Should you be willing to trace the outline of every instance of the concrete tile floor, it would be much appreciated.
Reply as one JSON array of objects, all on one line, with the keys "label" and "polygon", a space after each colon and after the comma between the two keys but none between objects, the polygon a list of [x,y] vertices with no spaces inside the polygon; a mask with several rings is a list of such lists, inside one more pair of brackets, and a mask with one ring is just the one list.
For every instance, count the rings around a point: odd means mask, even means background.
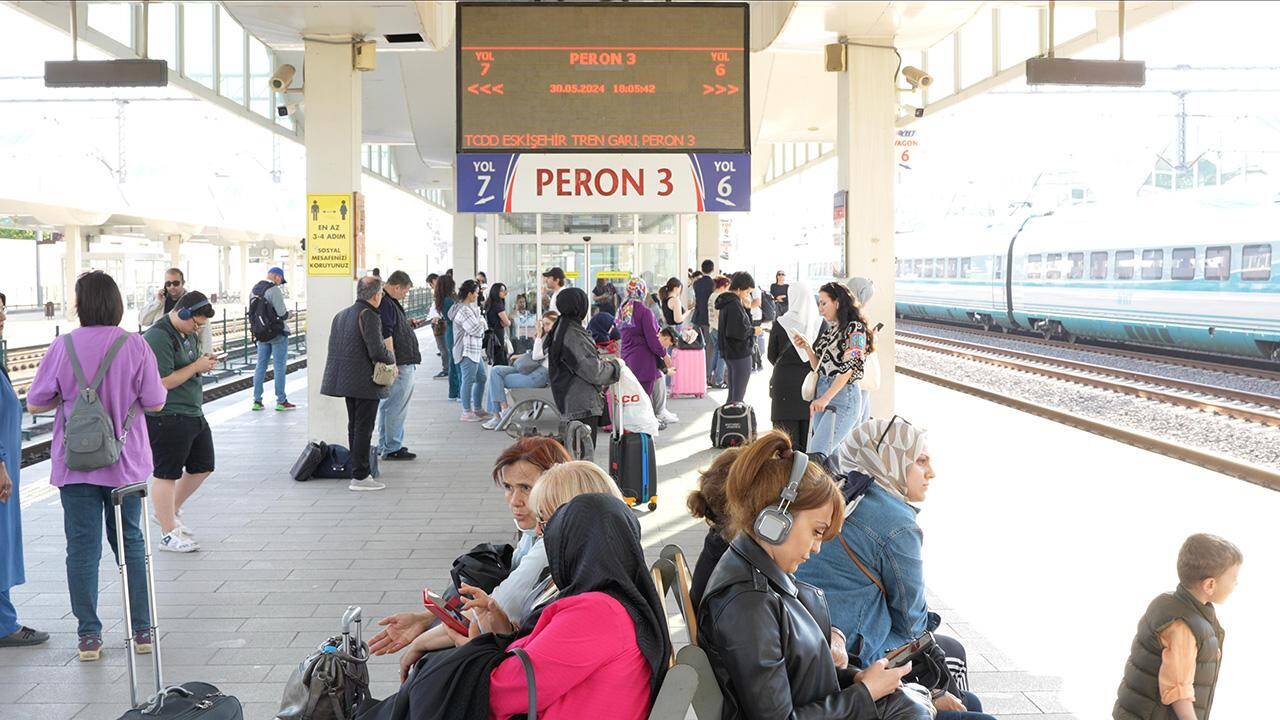
[{"label": "concrete tile floor", "polygon": [[[243,701],[249,720],[273,718],[286,679],[307,652],[339,628],[339,619],[348,604],[363,605],[367,638],[373,621],[386,614],[420,607],[421,588],[444,586],[450,560],[476,543],[511,537],[512,526],[501,495],[490,482],[490,463],[510,438],[456,421],[460,406],[446,401],[446,384],[419,372],[406,442],[420,456],[415,462],[382,464],[387,491],[350,493],[345,482],[322,480],[296,484],[287,473],[305,441],[305,407],[291,413],[250,413],[248,392],[211,403],[219,468],[189,503],[183,520],[196,532],[203,550],[186,556],[158,552],[155,562],[165,679],[170,685],[192,680],[211,681]],[[51,643],[38,648],[0,651],[0,714],[7,720],[117,718],[128,704],[117,570],[108,554],[101,565],[99,610],[107,643],[100,663],[79,663],[75,653],[75,621],[66,596],[61,508],[47,485],[47,464],[23,471],[24,523],[28,583],[12,591],[23,621],[54,633]],[[707,440],[710,414],[723,394],[717,391],[707,398],[672,400],[671,407],[683,419],[661,435],[657,452],[663,480],[658,511],[640,514],[647,551],[653,560],[664,545],[678,542],[695,562],[705,528],[688,516],[683,501],[697,474],[714,457]],[[1004,718],[1067,719],[1054,693],[1058,680],[1029,675],[980,639],[980,633],[934,597],[951,630],[970,647],[971,683],[990,711]],[[382,657],[370,663],[376,697],[396,690],[397,657]],[[767,420],[767,374],[756,374],[748,398]],[[306,379],[299,374],[290,377],[290,395],[301,397]],[[139,678],[151,678],[149,659],[138,661]],[[675,615],[672,629],[683,642],[683,625]]]}]

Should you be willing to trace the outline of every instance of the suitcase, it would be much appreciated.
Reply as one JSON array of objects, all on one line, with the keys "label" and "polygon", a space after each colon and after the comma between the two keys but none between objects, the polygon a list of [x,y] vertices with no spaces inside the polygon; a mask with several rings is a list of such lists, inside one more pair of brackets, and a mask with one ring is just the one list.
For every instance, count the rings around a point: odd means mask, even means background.
[{"label": "suitcase", "polygon": [[618,396],[620,384],[614,384],[612,393],[617,415],[612,420],[615,430],[610,434],[609,457],[609,472],[629,506],[645,503],[650,511],[656,510],[658,497],[656,457],[652,437],[646,433],[622,432],[621,412],[622,402]]},{"label": "suitcase", "polygon": [[[162,680],[161,647],[157,623],[155,585],[151,563],[152,554],[146,500],[148,483],[142,482],[115,489],[111,493],[115,522],[117,546],[122,551],[116,554],[123,599],[123,626],[125,634],[131,708],[121,716],[119,720],[172,720],[179,717],[185,720],[244,720],[242,705],[236,698],[222,693],[216,686],[202,682],[188,682],[178,686],[166,686]],[[152,655],[157,693],[143,702],[139,701],[138,687],[133,660],[132,612],[129,597],[129,584],[125,561],[122,504],[126,497],[139,494],[144,545],[144,561],[148,592],[153,648]]]},{"label": "suitcase", "polygon": [[674,380],[669,393],[669,397],[691,396],[700,398],[705,396],[707,390],[705,349],[701,348],[693,349],[682,349],[678,348],[674,351],[673,362],[675,370]]},{"label": "suitcase", "polygon": [[310,479],[326,455],[326,444],[322,442],[310,441],[293,465],[290,473],[293,479],[300,482]]},{"label": "suitcase", "polygon": [[350,451],[344,446],[333,444],[320,443],[323,451],[321,458],[309,476],[316,479],[352,479],[353,465]]},{"label": "suitcase", "polygon": [[746,404],[741,402],[726,404],[716,409],[712,417],[711,438],[713,447],[722,448],[742,446],[752,441],[756,434],[756,420],[753,408]]}]

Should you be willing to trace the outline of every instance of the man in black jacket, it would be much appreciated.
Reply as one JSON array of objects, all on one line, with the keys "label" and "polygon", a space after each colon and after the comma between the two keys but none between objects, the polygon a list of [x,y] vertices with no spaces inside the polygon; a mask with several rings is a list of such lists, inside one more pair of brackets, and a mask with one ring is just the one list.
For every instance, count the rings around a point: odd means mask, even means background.
[{"label": "man in black jacket", "polygon": [[691,284],[695,299],[693,314],[693,323],[701,335],[705,347],[706,365],[706,371],[709,385],[714,385],[715,381],[712,372],[716,350],[712,345],[709,314],[710,304],[710,297],[714,290],[714,279],[712,275],[714,268],[713,260],[707,259],[701,263],[701,275],[694,279]]},{"label": "man in black jacket", "polygon": [[378,414],[379,441],[377,450],[381,458],[391,460],[412,460],[417,456],[403,445],[404,425],[413,391],[416,368],[422,362],[416,330],[419,324],[407,316],[402,304],[413,284],[407,273],[398,269],[388,277],[384,290],[385,297],[379,307],[384,341],[395,355],[398,375],[387,396],[380,404]]},{"label": "man in black jacket", "polygon": [[380,400],[388,395],[389,388],[373,382],[374,363],[395,364],[395,356],[383,341],[378,308],[384,297],[382,280],[367,275],[357,283],[356,302],[333,317],[321,390],[322,395],[345,398],[348,417],[348,439],[353,467],[352,480],[348,488],[354,491],[382,490],[386,485],[369,478],[371,459],[371,440]]}]

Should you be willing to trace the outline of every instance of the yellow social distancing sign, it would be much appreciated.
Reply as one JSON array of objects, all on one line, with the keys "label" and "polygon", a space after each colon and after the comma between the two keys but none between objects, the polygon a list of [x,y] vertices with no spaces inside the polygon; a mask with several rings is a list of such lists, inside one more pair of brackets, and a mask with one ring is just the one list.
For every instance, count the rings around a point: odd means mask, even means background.
[{"label": "yellow social distancing sign", "polygon": [[355,268],[355,246],[353,234],[353,224],[355,209],[351,194],[307,194],[307,271],[309,276],[352,276]]}]

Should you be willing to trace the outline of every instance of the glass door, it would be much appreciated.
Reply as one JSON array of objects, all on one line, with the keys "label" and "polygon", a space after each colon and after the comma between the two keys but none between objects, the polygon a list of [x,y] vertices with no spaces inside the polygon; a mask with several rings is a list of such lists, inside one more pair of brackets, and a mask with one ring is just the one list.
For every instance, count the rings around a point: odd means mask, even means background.
[{"label": "glass door", "polygon": [[[621,298],[625,291],[626,283],[636,271],[635,254],[635,244],[611,240],[606,243],[591,242],[590,251],[591,288],[593,293],[601,281],[613,286],[616,296]],[[611,312],[616,313],[616,306]]]},{"label": "glass door", "polygon": [[[566,278],[565,287],[580,287],[589,292],[588,278],[589,272],[586,261],[586,244],[581,239],[550,234],[543,236],[539,248],[539,258],[538,267],[545,271],[553,267],[559,267],[564,271]],[[540,307],[544,312],[549,306],[550,295],[546,290],[544,285],[540,284]]]}]

